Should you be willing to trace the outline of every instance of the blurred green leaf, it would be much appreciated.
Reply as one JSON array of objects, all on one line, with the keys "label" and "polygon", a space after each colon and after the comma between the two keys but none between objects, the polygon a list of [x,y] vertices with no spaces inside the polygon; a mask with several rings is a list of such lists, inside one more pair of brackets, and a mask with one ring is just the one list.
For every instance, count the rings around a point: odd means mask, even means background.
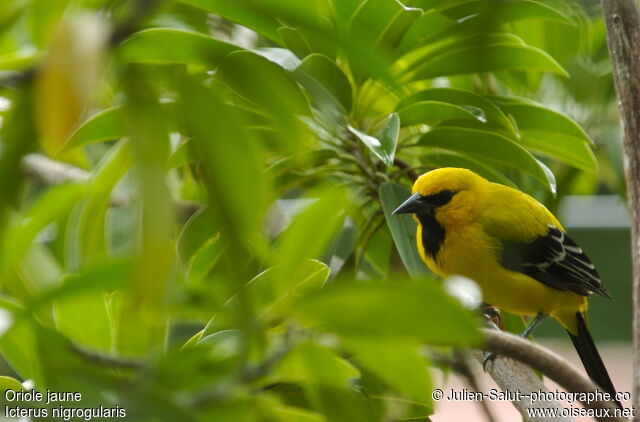
[{"label": "blurred green leaf", "polygon": [[21,383],[17,380],[13,378],[6,376],[0,376],[0,390],[3,404],[7,404],[7,401],[4,399],[6,390],[18,391],[25,390]]},{"label": "blurred green leaf", "polygon": [[[33,298],[28,304],[30,309],[35,310],[41,307],[56,301],[62,302],[75,297],[90,294],[109,292],[126,286],[133,270],[133,265],[131,260],[117,260],[99,264],[92,267],[76,273],[66,274],[60,284],[42,292]],[[82,313],[72,313],[75,323],[79,323],[77,316]]]},{"label": "blurred green leaf", "polygon": [[416,243],[416,237],[417,223],[408,215],[392,215],[391,213],[403,202],[411,195],[410,190],[404,186],[388,182],[380,186],[379,193],[386,220],[392,235],[394,242],[406,269],[412,277],[418,278],[428,273],[425,265],[422,261],[418,253]]},{"label": "blurred green leaf", "polygon": [[458,127],[436,127],[421,137],[418,144],[424,146],[442,148],[447,150],[469,154],[473,157],[517,168],[531,175],[552,191],[554,190],[555,182],[547,172],[546,168],[522,147],[510,139],[495,133]]},{"label": "blurred green leaf", "polygon": [[178,237],[177,244],[178,251],[182,260],[188,262],[204,245],[208,241],[215,236],[219,227],[215,220],[215,214],[209,207],[203,207],[191,216],[184,225]]},{"label": "blurred green leaf", "polygon": [[380,340],[359,340],[346,340],[346,347],[354,354],[353,359],[386,382],[397,391],[418,402],[432,406],[431,394],[433,390],[429,368],[425,358],[420,355],[420,347],[417,343],[398,341],[391,343]]},{"label": "blurred green leaf", "polygon": [[[296,216],[286,230],[281,234],[277,244],[274,256],[274,262],[284,264],[282,271],[285,279],[299,272],[299,268],[304,265],[307,258],[319,258],[329,245],[331,241],[343,223],[348,202],[345,191],[338,189],[334,189],[323,194]],[[299,247],[304,244],[304,248]]]},{"label": "blurred green leaf", "polygon": [[42,56],[36,52],[28,51],[24,51],[22,52],[18,52],[0,55],[0,71],[11,70],[15,71],[25,69],[32,65],[36,63],[38,59]]},{"label": "blurred green leaf", "polygon": [[352,107],[352,89],[348,79],[342,71],[335,63],[325,56],[318,54],[311,54],[305,58],[295,70],[294,74],[298,79],[320,102],[325,101],[327,96],[332,99],[334,103],[341,106],[345,112],[349,112]]},{"label": "blurred green leaf", "polygon": [[[290,151],[299,149],[304,144],[304,140],[308,137],[308,129],[298,117],[311,114],[310,109],[306,99],[290,74],[273,62],[255,53],[246,51],[239,51],[229,55],[219,68],[216,74],[218,78],[238,93],[258,105],[263,113],[267,114],[273,122],[273,126],[279,133],[277,140]],[[264,81],[270,81],[266,85]]]},{"label": "blurred green leaf", "polygon": [[64,148],[72,148],[78,146],[84,145],[89,143],[113,140],[123,137],[125,133],[123,121],[123,108],[118,106],[103,110],[96,113],[82,123],[72,134],[66,144]]},{"label": "blurred green leaf", "polygon": [[216,234],[202,244],[189,260],[188,267],[186,273],[186,279],[188,283],[196,284],[202,282],[221,257],[224,250],[224,245],[220,240],[220,236]]},{"label": "blurred green leaf", "polygon": [[304,377],[304,384],[305,391],[314,408],[323,413],[329,420],[339,422],[362,422],[374,420],[364,400],[360,397],[349,387],[353,379],[358,376],[357,370],[329,349],[308,342],[298,346],[294,352],[299,360],[299,367]]},{"label": "blurred green leaf", "polygon": [[[182,82],[181,90],[184,98],[183,118],[193,137],[192,146],[206,166],[209,189],[216,199],[216,207],[210,208],[215,220],[222,222],[222,226],[233,236],[247,236],[260,222],[259,214],[264,211],[263,183],[260,183],[258,141],[246,131],[240,119],[231,108],[223,103],[216,93],[185,76]],[[212,131],[209,125],[211,115],[216,117],[216,130]]]},{"label": "blurred green leaf", "polygon": [[34,204],[24,216],[13,223],[8,228],[3,239],[2,258],[0,262],[3,275],[17,264],[35,240],[37,235],[45,228],[70,211],[70,210],[86,192],[86,184],[70,184],[53,187]]},{"label": "blurred green leaf", "polygon": [[111,256],[108,239],[108,223],[107,215],[109,207],[112,202],[112,194],[115,200],[114,188],[121,180],[133,163],[130,148],[126,140],[122,140],[110,148],[104,155],[103,159],[96,166],[90,180],[87,183],[86,195],[82,199],[70,217],[65,239],[66,243],[66,259],[68,267],[74,270],[90,264],[96,261],[100,262]]},{"label": "blurred green leaf", "polygon": [[168,28],[152,28],[135,33],[120,45],[119,49],[122,60],[129,62],[154,63],[186,63],[210,66],[219,64],[226,55],[240,48],[197,32]]},{"label": "blurred green leaf", "polygon": [[108,265],[92,268],[88,271],[68,277],[58,288],[44,293],[36,299],[40,305],[50,300],[55,300],[53,310],[57,330],[75,342],[91,349],[108,353],[112,352],[112,323],[107,306],[108,294],[115,289],[126,287],[131,277],[131,262],[116,262]]},{"label": "blurred green leaf", "polygon": [[[256,314],[266,324],[283,317],[289,310],[291,303],[302,297],[319,291],[329,277],[329,268],[324,264],[316,260],[307,259],[300,263],[295,273],[289,274],[284,273],[282,265],[269,268],[256,276],[248,282],[246,291],[252,302],[252,306]],[[225,308],[215,315],[198,337],[198,342],[203,341],[206,337],[223,329],[233,326],[233,315],[238,309],[238,296],[233,296],[225,304]]]},{"label": "blurred green leaf", "polygon": [[[325,330],[332,331],[348,339],[399,339],[422,341],[428,344],[444,346],[461,346],[478,345],[481,338],[474,315],[446,293],[442,287],[434,281],[421,285],[404,282],[378,284],[370,283],[357,283],[334,285],[313,296],[301,300],[294,310],[303,319],[317,323]],[[437,324],[424,322],[438,320]]]},{"label": "blurred green leaf", "polygon": [[230,3],[224,0],[179,0],[182,2],[208,11],[247,27],[278,43],[282,42],[278,33],[277,28],[281,26],[275,17],[269,16],[261,11],[259,7],[251,3],[239,2]]},{"label": "blurred green leaf", "polygon": [[550,56],[544,51],[531,46],[512,44],[494,44],[478,47],[457,49],[437,56],[417,68],[412,79],[416,80],[429,79],[442,76],[471,73],[493,72],[504,70],[534,70],[551,72],[566,77],[570,75]]}]

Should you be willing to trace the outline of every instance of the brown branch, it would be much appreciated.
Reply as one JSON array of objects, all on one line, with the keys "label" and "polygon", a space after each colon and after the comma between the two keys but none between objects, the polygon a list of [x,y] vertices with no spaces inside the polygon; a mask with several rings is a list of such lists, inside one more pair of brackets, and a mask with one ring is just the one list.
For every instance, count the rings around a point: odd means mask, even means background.
[{"label": "brown branch", "polygon": [[[512,358],[540,371],[567,391],[576,393],[583,392],[595,392],[597,388],[583,373],[579,371],[557,354],[535,343],[512,334],[492,329],[484,329],[485,339],[485,349],[496,353],[500,356],[492,363],[487,363],[487,370],[502,389],[538,391],[533,379],[523,373],[522,366]],[[612,415],[618,409],[613,401],[595,400],[591,402],[581,401],[585,407],[593,409],[609,409]],[[622,417],[597,417],[597,421],[628,421]],[[545,402],[535,402],[531,407],[547,407]],[[526,376],[526,389],[517,378]],[[523,403],[513,403],[522,412],[521,407]],[[540,380],[529,370],[530,374],[542,384]],[[513,359],[504,359],[505,355]],[[524,406],[528,404],[525,399]],[[482,354],[478,352],[476,357]],[[533,386],[536,390],[530,390]],[[600,388],[600,392],[604,393]]]},{"label": "brown branch", "polygon": [[[633,280],[632,292],[634,308],[634,342],[635,354],[633,384],[633,404],[637,409],[640,405],[640,13],[636,0],[602,0],[603,13],[608,35],[608,46],[612,61],[613,73],[624,133],[623,142],[625,157],[624,162],[628,201],[632,220],[631,225]],[[636,415],[634,421],[640,421],[640,415]]]}]

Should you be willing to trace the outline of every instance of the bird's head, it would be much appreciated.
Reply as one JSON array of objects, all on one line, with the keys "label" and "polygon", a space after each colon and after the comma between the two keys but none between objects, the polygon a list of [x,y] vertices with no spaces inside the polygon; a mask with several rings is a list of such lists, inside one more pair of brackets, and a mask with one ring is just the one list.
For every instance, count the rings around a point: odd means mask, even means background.
[{"label": "bird's head", "polygon": [[413,195],[396,209],[392,214],[412,213],[417,215],[426,214],[445,214],[454,219],[473,217],[479,209],[484,198],[483,194],[488,181],[470,170],[459,168],[442,168],[425,173],[417,179],[412,189]]}]

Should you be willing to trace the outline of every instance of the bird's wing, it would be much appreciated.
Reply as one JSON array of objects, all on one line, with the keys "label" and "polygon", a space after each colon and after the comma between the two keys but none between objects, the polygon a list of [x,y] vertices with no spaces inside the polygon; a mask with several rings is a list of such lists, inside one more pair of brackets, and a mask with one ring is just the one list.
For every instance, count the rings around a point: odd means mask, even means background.
[{"label": "bird's wing", "polygon": [[602,286],[599,275],[590,260],[574,240],[567,235],[558,221],[544,206],[531,197],[517,190],[495,184],[481,222],[485,231],[499,242],[498,260],[505,268],[525,274],[551,287],[561,290],[569,290],[584,296],[594,293],[610,298],[609,292]]},{"label": "bird's wing", "polygon": [[595,293],[611,298],[609,292],[603,287],[598,273],[589,259],[578,245],[565,233],[556,227],[548,226],[548,235],[541,235],[531,242],[516,242],[508,240],[502,240],[502,249],[499,256],[501,265],[510,270],[520,272],[533,278],[551,287],[561,290],[569,290],[585,296]]}]

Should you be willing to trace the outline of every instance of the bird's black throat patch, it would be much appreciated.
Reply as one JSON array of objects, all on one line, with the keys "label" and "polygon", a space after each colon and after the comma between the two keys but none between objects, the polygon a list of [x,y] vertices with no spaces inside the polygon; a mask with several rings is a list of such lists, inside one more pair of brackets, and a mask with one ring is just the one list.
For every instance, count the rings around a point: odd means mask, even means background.
[{"label": "bird's black throat patch", "polygon": [[437,254],[440,249],[445,238],[446,230],[436,219],[434,213],[427,214],[417,214],[418,219],[422,227],[422,244],[425,250],[425,253],[435,260]]}]

